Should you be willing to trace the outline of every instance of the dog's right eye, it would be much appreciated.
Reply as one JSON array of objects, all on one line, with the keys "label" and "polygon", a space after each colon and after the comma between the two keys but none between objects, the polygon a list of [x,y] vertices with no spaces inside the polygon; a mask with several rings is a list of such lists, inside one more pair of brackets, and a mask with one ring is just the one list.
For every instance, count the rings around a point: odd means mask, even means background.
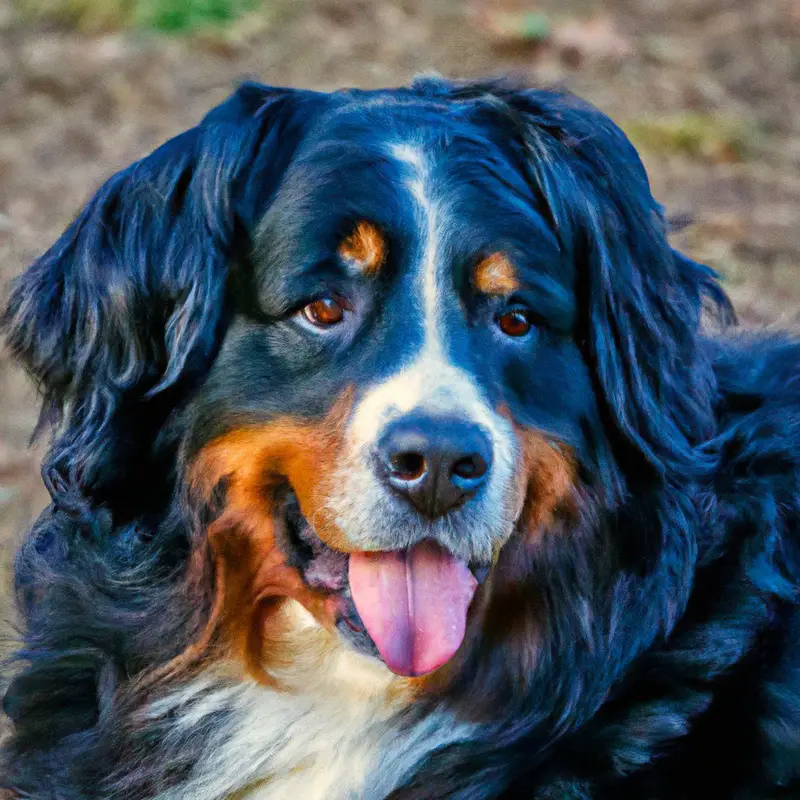
[{"label": "dog's right eye", "polygon": [[521,337],[527,335],[532,327],[532,323],[527,312],[523,309],[515,308],[507,311],[497,317],[496,322],[501,331],[506,335],[512,337]]},{"label": "dog's right eye", "polygon": [[345,312],[345,307],[341,301],[334,297],[328,296],[316,300],[308,304],[301,309],[300,314],[306,321],[315,326],[321,328],[326,328],[335,326],[343,321]]}]

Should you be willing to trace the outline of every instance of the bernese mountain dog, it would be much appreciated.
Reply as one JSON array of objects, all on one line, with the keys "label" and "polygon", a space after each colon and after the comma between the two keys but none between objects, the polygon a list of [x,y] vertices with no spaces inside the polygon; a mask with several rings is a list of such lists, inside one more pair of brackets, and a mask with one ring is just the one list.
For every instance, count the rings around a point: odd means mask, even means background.
[{"label": "bernese mountain dog", "polygon": [[3,750],[2,782],[15,797],[44,800],[307,800],[461,798],[757,800],[800,797],[800,346],[789,334],[741,332],[713,272],[669,247],[667,222],[633,146],[605,115],[570,95],[498,82],[459,83],[426,77],[405,88],[325,93],[246,84],[198,124],[107,181],[59,240],[14,284],[4,319],[9,347],[42,389],[41,426],[52,433],[42,473],[52,499],[17,554],[15,580],[23,638],[3,705],[12,725]]}]

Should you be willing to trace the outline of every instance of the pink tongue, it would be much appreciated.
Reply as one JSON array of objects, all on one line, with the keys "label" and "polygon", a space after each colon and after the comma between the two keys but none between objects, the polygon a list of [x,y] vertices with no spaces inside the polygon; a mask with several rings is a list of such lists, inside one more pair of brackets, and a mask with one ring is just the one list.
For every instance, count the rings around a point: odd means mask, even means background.
[{"label": "pink tongue", "polygon": [[458,649],[464,637],[467,611],[478,583],[467,566],[433,542],[425,541],[406,551],[362,552],[351,554],[349,561],[349,579],[352,596],[360,617],[388,667],[397,674],[411,676],[428,673],[448,661]]}]

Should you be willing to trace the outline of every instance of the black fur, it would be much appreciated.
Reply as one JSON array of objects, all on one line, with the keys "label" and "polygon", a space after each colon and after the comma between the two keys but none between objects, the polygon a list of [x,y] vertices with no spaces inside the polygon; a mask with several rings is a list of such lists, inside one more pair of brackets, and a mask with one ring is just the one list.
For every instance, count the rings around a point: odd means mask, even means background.
[{"label": "black fur", "polygon": [[[14,726],[5,750],[4,784],[22,797],[79,800],[152,797],[181,781],[210,746],[219,720],[209,719],[179,737],[164,720],[144,728],[135,718],[147,676],[195,642],[209,615],[211,584],[186,591],[186,559],[215,509],[195,502],[182,485],[184,459],[235,413],[266,401],[234,374],[244,351],[236,338],[222,357],[219,349],[238,318],[252,325],[282,319],[290,309],[266,264],[279,263],[292,218],[262,223],[299,144],[314,140],[320,118],[346,107],[364,123],[351,131],[351,144],[368,148],[381,120],[418,116],[425,124],[475,125],[506,160],[493,166],[521,198],[529,193],[556,244],[575,319],[531,360],[506,363],[503,375],[518,419],[554,430],[579,453],[582,500],[580,519],[558,518],[534,554],[508,547],[507,562],[521,575],[508,602],[544,636],[508,642],[489,628],[464,659],[457,678],[429,703],[486,724],[484,737],[435,752],[391,798],[779,798],[800,796],[800,344],[788,335],[734,333],[727,300],[710,270],[674,252],[666,243],[666,223],[631,144],[605,116],[570,96],[501,85],[421,81],[408,89],[327,95],[246,85],[200,124],[110,180],[57,243],[16,282],[4,320],[10,346],[40,386],[44,400],[42,423],[55,431],[42,473],[53,498],[16,557],[16,587],[26,638],[3,705]],[[316,354],[277,355],[264,343],[251,373],[312,415],[320,413],[304,380]],[[499,230],[510,223],[488,204],[473,211]],[[703,310],[723,324],[716,335],[700,329]],[[348,197],[330,197],[318,210],[348,206]],[[275,285],[264,307],[256,288]],[[547,375],[547,398],[534,379]]]}]

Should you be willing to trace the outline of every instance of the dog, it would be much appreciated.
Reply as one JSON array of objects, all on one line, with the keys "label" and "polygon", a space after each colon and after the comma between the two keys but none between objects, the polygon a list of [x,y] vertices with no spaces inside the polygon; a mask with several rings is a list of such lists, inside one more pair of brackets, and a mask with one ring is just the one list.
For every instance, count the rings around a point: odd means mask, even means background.
[{"label": "dog", "polygon": [[632,144],[605,115],[569,94],[500,82],[466,83],[425,77],[402,89],[321,93],[247,83],[194,127],[107,181],[58,241],[13,286],[4,320],[8,345],[42,390],[41,428],[52,432],[42,474],[52,499],[17,554],[14,583],[25,638],[3,702],[13,727],[4,747],[3,782],[15,797],[55,800],[209,800],[482,798],[784,798],[800,796],[800,348],[789,333],[741,331],[713,271],[670,248],[666,218]]}]

